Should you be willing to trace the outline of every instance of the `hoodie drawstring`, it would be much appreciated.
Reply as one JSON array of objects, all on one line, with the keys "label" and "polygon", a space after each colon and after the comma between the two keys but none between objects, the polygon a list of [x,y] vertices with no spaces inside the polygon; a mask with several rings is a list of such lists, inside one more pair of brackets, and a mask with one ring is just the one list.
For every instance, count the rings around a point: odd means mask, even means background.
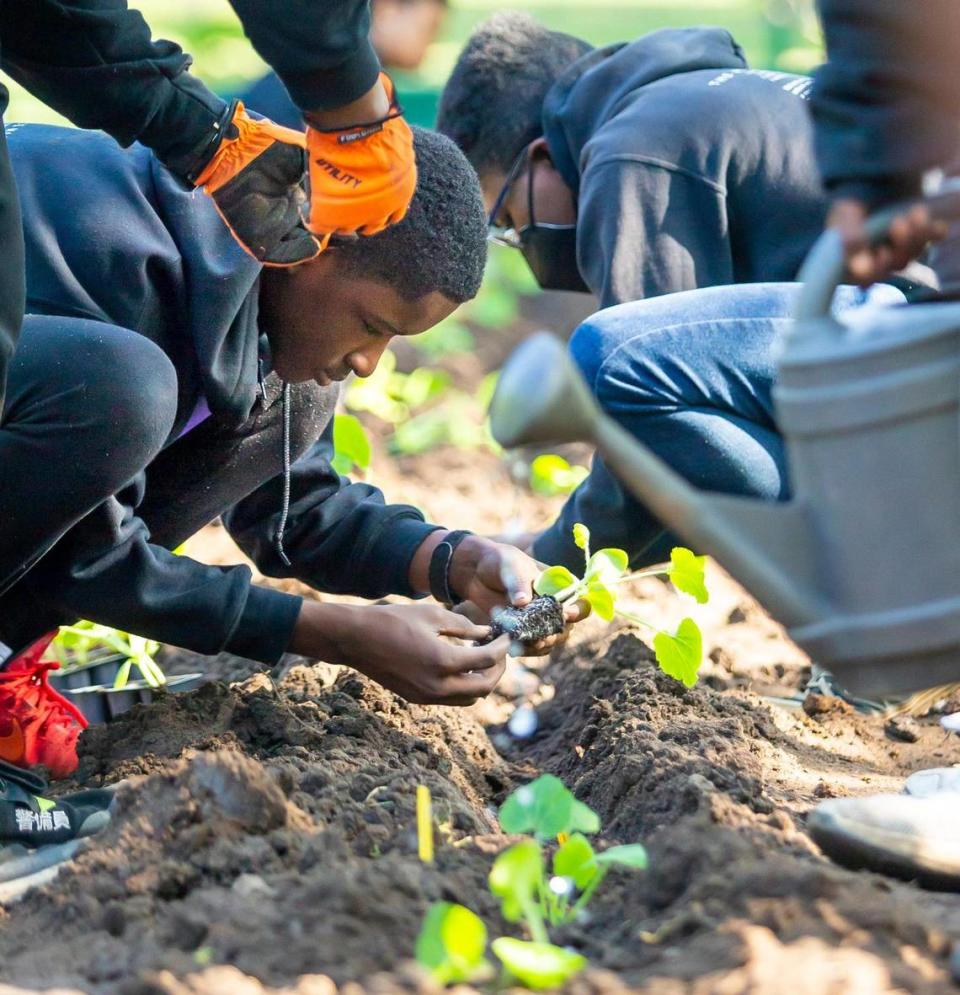
[{"label": "hoodie drawstring", "polygon": [[292,564],[285,552],[283,543],[284,535],[289,513],[291,485],[290,406],[290,385],[284,381],[282,392],[283,448],[283,493],[281,514],[275,541],[275,549],[282,563],[288,567]]}]

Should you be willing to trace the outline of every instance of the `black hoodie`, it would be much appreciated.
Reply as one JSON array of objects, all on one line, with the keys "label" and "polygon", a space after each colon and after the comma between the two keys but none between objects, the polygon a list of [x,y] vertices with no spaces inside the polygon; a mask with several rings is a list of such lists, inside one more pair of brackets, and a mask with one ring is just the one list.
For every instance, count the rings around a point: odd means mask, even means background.
[{"label": "black hoodie", "polygon": [[811,129],[806,102],[810,80],[789,73],[749,70],[741,50],[727,31],[717,28],[663,29],[629,43],[595,50],[575,62],[548,92],[543,111],[544,132],[554,164],[578,198],[577,245],[579,270],[603,306],[705,286],[793,279],[805,255],[823,226],[826,208],[813,157]]}]

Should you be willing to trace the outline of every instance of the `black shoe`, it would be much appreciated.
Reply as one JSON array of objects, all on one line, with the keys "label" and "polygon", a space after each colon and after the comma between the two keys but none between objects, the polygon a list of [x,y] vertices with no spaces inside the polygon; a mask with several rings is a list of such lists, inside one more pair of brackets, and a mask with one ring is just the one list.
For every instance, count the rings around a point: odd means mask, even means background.
[{"label": "black shoe", "polygon": [[73,793],[56,800],[45,798],[46,782],[37,775],[0,761],[0,903],[7,903],[20,897],[28,890],[53,878],[61,865],[75,854],[82,838],[98,832],[109,824],[112,792],[102,789],[89,790]]}]

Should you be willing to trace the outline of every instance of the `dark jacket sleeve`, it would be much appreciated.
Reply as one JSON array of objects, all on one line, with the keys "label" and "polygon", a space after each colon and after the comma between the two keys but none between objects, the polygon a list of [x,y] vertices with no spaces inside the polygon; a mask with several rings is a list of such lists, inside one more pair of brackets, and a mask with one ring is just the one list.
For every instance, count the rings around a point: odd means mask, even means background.
[{"label": "dark jacket sleeve", "polygon": [[379,60],[369,41],[370,13],[368,0],[286,0],[282,4],[272,0],[230,0],[254,48],[279,75],[293,99],[302,110],[326,110],[342,106],[359,98],[375,86],[380,70]]},{"label": "dark jacket sleeve", "polygon": [[919,193],[922,175],[928,169],[943,166],[957,153],[960,115],[960,4],[953,0],[926,0],[922,5],[896,0],[819,0],[829,61],[817,71],[812,97],[817,158],[826,188],[835,196],[856,197],[872,206]]},{"label": "dark jacket sleeve", "polygon": [[[252,584],[250,568],[242,565],[225,567],[206,565],[151,543],[146,525],[132,509],[142,498],[145,475],[141,474],[114,498],[108,499],[68,531],[16,588],[29,600],[24,616],[52,610],[59,615],[45,624],[85,618],[208,655],[224,651],[269,664],[277,662],[287,648],[302,604],[302,598]],[[32,618],[12,619],[9,628],[15,637],[20,623],[29,627]]]},{"label": "dark jacket sleeve", "polygon": [[725,192],[714,184],[685,171],[635,160],[607,160],[585,169],[578,208],[578,264],[588,286],[600,299],[601,307],[702,287],[733,283],[733,269],[727,221]]},{"label": "dark jacket sleeve", "polygon": [[381,492],[374,486],[340,477],[330,464],[332,426],[291,469],[290,508],[283,545],[291,566],[284,565],[274,546],[282,504],[283,476],[268,481],[222,516],[226,528],[240,547],[266,576],[296,578],[322,591],[375,599],[391,594],[417,596],[408,583],[409,565],[417,548],[437,526],[426,524],[421,513],[409,505],[387,505]]},{"label": "dark jacket sleeve", "polygon": [[174,42],[152,40],[150,30],[139,12],[127,8],[126,0],[4,0],[0,5],[0,64],[7,73],[37,97],[81,127],[103,129],[125,146],[138,141],[153,149],[160,159],[175,169],[182,158],[194,155],[209,142],[227,105],[187,71],[192,61]]}]

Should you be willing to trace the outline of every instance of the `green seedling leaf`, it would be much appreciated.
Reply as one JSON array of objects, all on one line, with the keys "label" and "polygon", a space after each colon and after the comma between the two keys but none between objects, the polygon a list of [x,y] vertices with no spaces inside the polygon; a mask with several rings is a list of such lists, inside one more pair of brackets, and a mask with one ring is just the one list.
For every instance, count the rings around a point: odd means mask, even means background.
[{"label": "green seedling leaf", "polygon": [[593,810],[577,800],[559,778],[546,774],[514,791],[506,800],[499,813],[501,826],[506,833],[532,833],[542,840],[551,839],[562,833],[582,832],[593,833],[599,831],[599,818]]},{"label": "green seedling leaf", "polygon": [[497,857],[491,869],[488,881],[491,893],[501,899],[501,911],[506,921],[517,922],[525,917],[539,920],[538,908],[539,892],[543,882],[543,858],[539,844],[534,839],[528,839],[510,847]]},{"label": "green seedling leaf", "polygon": [[596,855],[596,863],[600,865],[616,865],[639,869],[646,869],[648,865],[648,860],[645,848],[640,844],[630,844],[612,847]]},{"label": "green seedling leaf", "polygon": [[573,527],[573,536],[575,544],[582,550],[586,552],[589,560],[589,554],[590,532],[587,526],[582,523],[575,523]]},{"label": "green seedling leaf", "polygon": [[553,566],[543,571],[538,577],[534,584],[534,589],[537,594],[554,596],[576,585],[578,579],[564,566]]},{"label": "green seedling leaf", "polygon": [[605,621],[612,621],[615,614],[615,598],[612,592],[604,585],[600,583],[591,583],[583,596],[591,606],[594,612]]},{"label": "green seedling leaf", "polygon": [[702,634],[696,623],[691,618],[685,618],[680,622],[675,636],[665,632],[658,632],[654,638],[654,652],[662,671],[690,688],[696,683],[698,670],[702,659]]},{"label": "green seedling leaf", "polygon": [[501,825],[505,833],[532,833],[541,839],[550,839],[562,832],[568,832],[571,813],[574,797],[561,780],[551,775],[543,775],[532,782],[519,788],[508,797],[499,813]]},{"label": "green seedling leaf", "polygon": [[629,558],[625,551],[615,548],[604,548],[593,554],[588,561],[584,580],[589,584],[595,582],[609,586],[615,583],[626,571],[629,563]]},{"label": "green seedling leaf", "polygon": [[418,962],[429,969],[440,985],[478,980],[489,973],[489,965],[484,957],[488,932],[483,922],[472,911],[461,905],[437,901],[428,911],[416,943],[415,955]]},{"label": "green seedling leaf", "polygon": [[697,556],[689,549],[682,547],[674,547],[671,552],[671,568],[668,573],[669,579],[678,590],[694,597],[698,603],[703,604],[707,603],[709,596],[704,579],[706,556]]},{"label": "green seedling leaf", "polygon": [[476,403],[485,414],[489,410],[499,377],[499,371],[494,371],[484,376],[476,390],[474,397]]},{"label": "green seedling leaf", "polygon": [[371,446],[367,434],[358,418],[348,414],[336,414],[334,418],[334,430],[333,434],[335,454],[331,464],[338,474],[346,475],[357,469],[363,472],[369,468],[371,460]]},{"label": "green seedling leaf", "polygon": [[127,659],[120,667],[115,678],[113,686],[114,690],[120,690],[126,687],[129,680],[130,672],[133,660]]},{"label": "green seedling leaf", "polygon": [[569,832],[576,832],[594,834],[600,831],[600,819],[596,812],[584,803],[574,799],[571,809]]},{"label": "green seedling leaf", "polygon": [[446,372],[425,367],[419,367],[404,377],[399,385],[398,394],[399,398],[412,409],[419,407],[439,397],[449,385],[450,377]]},{"label": "green seedling leaf", "polygon": [[574,833],[556,851],[553,861],[553,873],[557,876],[571,879],[578,889],[582,890],[595,878],[598,872],[594,851],[588,840],[580,833]]},{"label": "green seedling leaf", "polygon": [[502,937],[493,941],[492,947],[495,954],[509,972],[523,984],[534,991],[558,987],[585,967],[587,963],[586,957],[548,943],[527,942],[507,937]]},{"label": "green seedling leaf", "polygon": [[589,475],[589,470],[582,466],[573,466],[564,458],[555,454],[544,454],[535,458],[531,464],[529,474],[529,485],[534,492],[546,496],[553,496],[571,493]]}]

